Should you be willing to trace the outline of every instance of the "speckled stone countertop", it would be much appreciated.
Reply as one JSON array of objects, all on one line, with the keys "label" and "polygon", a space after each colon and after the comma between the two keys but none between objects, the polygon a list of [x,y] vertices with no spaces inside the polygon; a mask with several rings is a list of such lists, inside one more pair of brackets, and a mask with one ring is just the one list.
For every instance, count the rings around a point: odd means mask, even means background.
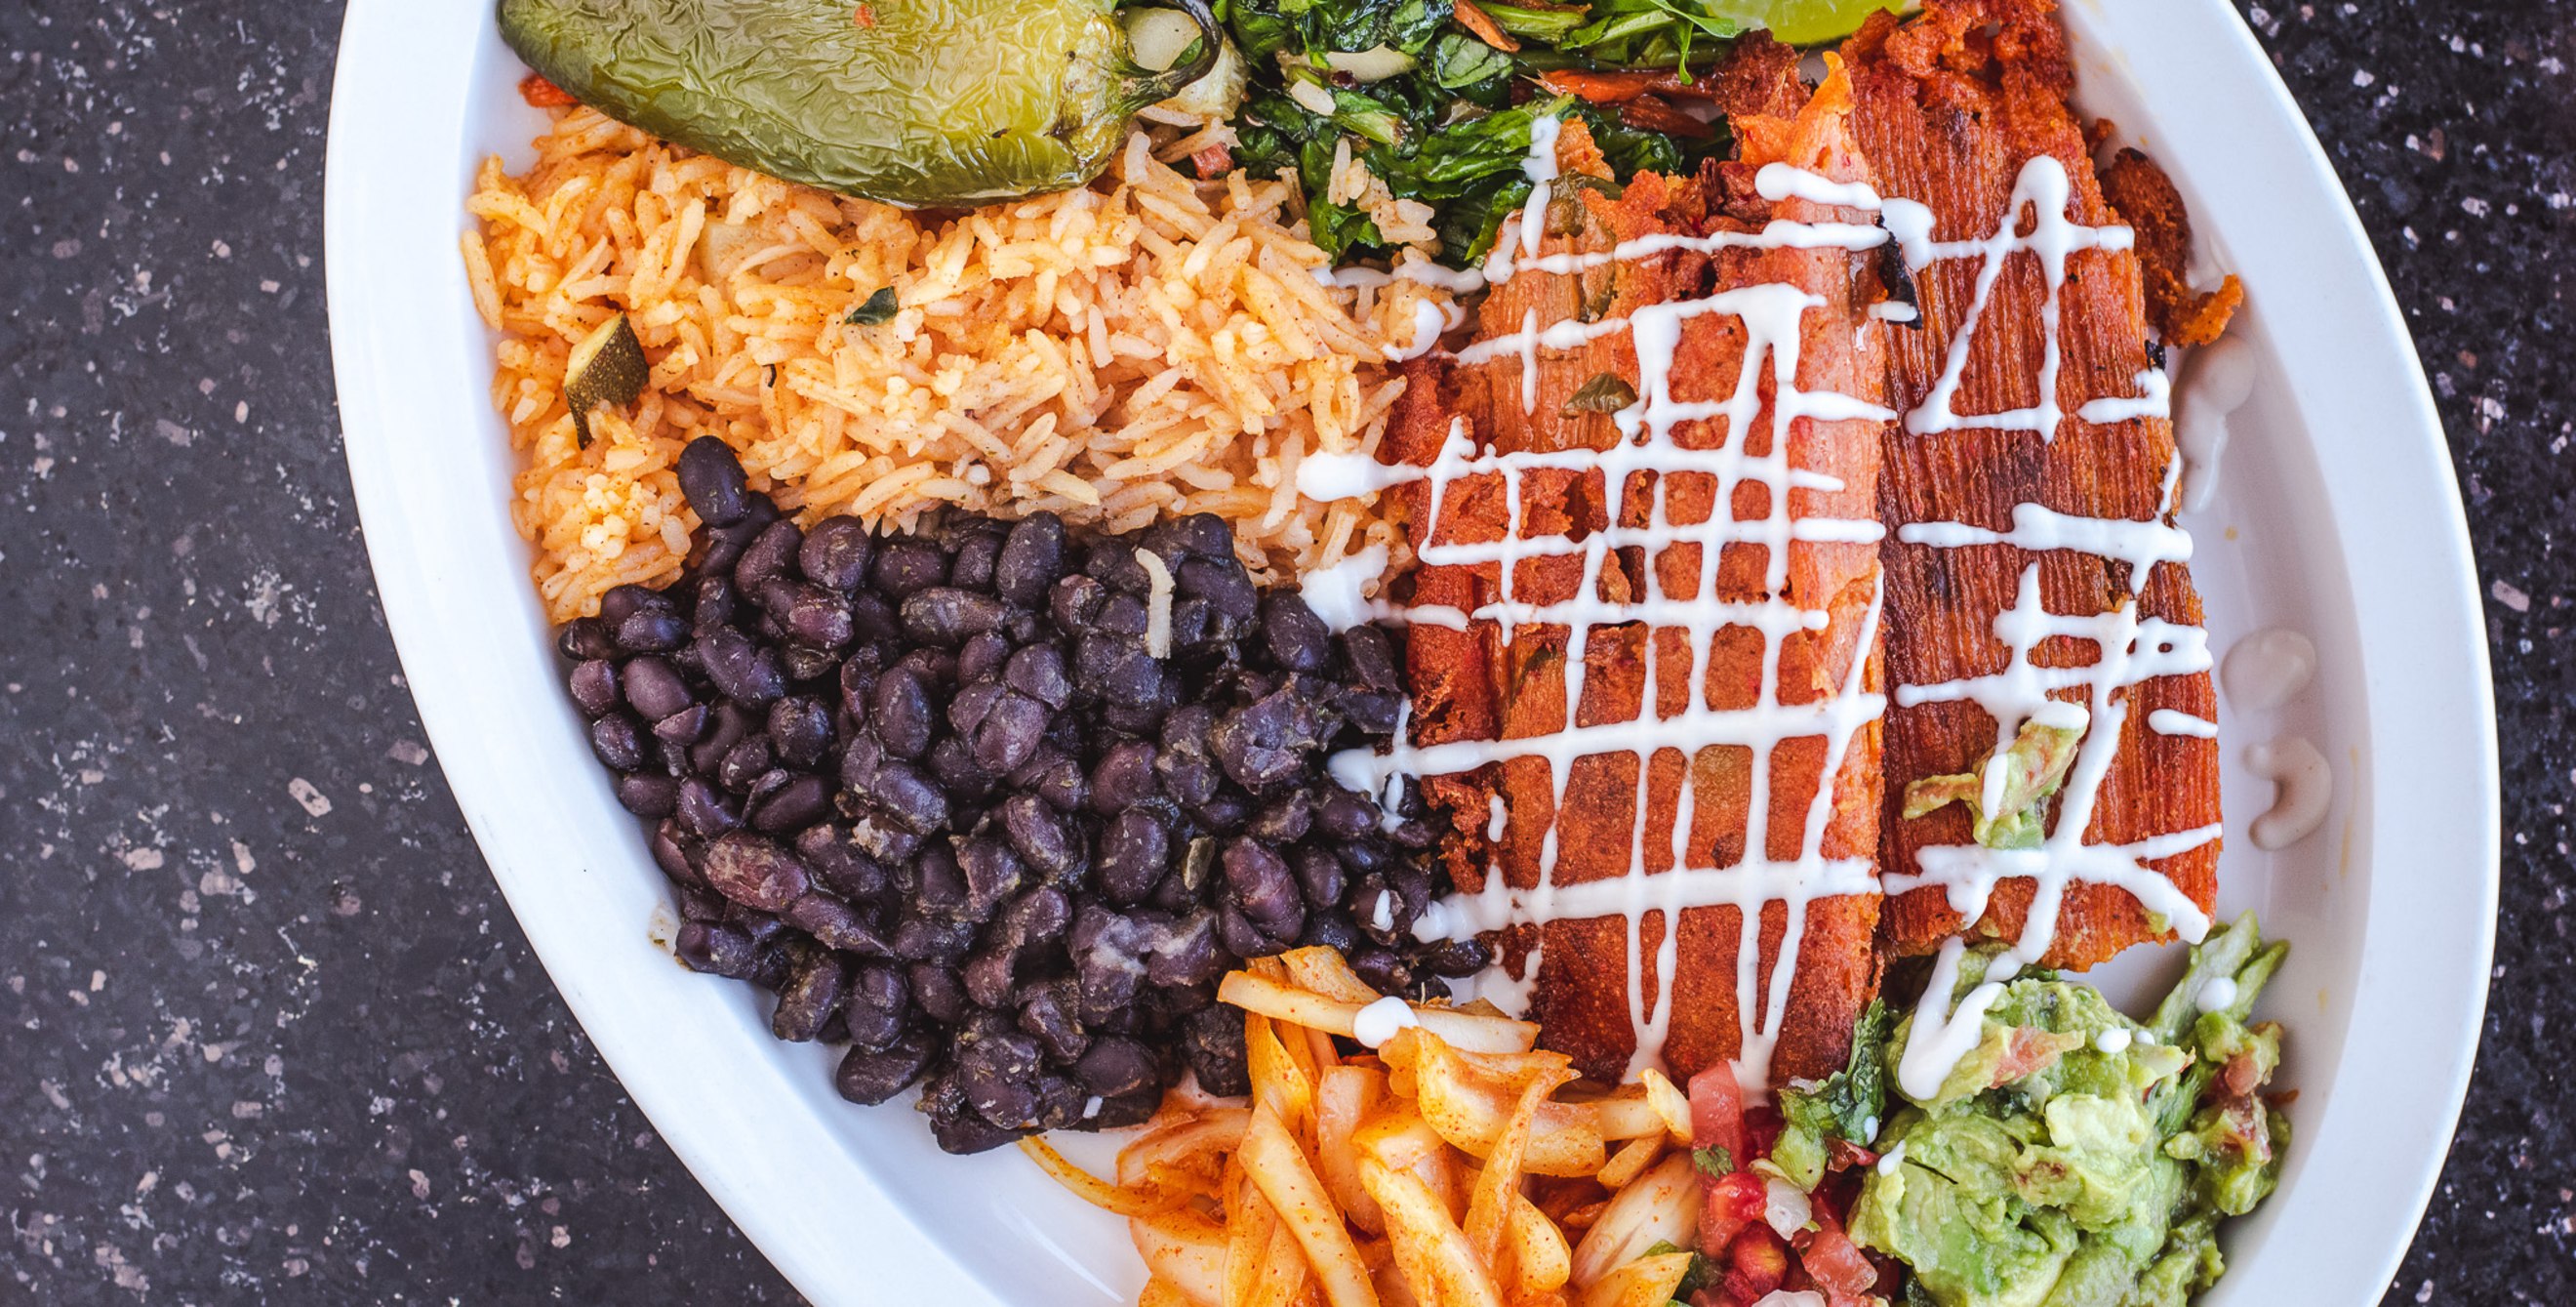
[{"label": "speckled stone countertop", "polygon": [[[677,1164],[572,1023],[501,901],[430,757],[376,603],[338,444],[323,306],[322,155],[339,6],[227,0],[37,0],[0,14],[0,606],[0,1133],[2,1300],[59,1303],[793,1302],[797,1299]],[[2576,235],[2576,3],[2376,3],[2250,6],[2247,14],[2327,144],[2398,290],[2438,397],[2476,534],[2503,717],[2505,904],[2478,1077],[2439,1191],[2389,1302],[2576,1302],[2576,1101],[2571,1101],[2570,791],[2576,788],[2576,661],[2561,656],[2571,623],[2576,351],[2563,270]]]}]

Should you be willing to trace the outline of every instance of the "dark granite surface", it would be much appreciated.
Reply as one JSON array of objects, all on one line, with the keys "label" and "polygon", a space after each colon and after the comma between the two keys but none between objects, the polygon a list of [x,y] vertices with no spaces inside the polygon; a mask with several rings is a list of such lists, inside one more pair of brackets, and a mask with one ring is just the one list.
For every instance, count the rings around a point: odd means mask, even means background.
[{"label": "dark granite surface", "polygon": [[[336,4],[16,0],[0,8],[0,541],[0,939],[0,1300],[52,1303],[795,1301],[656,1138],[571,1021],[498,896],[431,760],[377,608],[338,445],[325,343],[320,206]],[[2568,925],[2573,670],[2561,656],[2576,577],[2568,557],[2575,364],[2562,268],[2576,216],[2576,3],[2378,3],[2251,7],[2250,17],[2325,140],[2407,308],[2450,435],[2477,539],[2503,714],[2505,905],[2479,1075],[2440,1189],[2390,1302],[2576,1302],[2576,1172],[2565,1044],[2576,1021]]]}]

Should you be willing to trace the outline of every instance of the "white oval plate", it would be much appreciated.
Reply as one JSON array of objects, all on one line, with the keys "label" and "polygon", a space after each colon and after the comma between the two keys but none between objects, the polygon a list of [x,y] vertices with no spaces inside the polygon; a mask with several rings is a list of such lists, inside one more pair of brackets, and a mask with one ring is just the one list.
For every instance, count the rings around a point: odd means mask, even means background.
[{"label": "white oval plate", "polygon": [[[2279,1197],[2228,1233],[2232,1267],[2210,1304],[2377,1302],[2434,1185],[2471,1067],[2487,984],[2497,881],[2497,770],[2478,588],[2445,444],[2405,328],[2356,218],[2285,88],[2224,0],[2077,0],[2065,16],[2079,43],[2081,101],[2159,159],[2184,192],[2201,235],[2202,268],[2241,275],[2249,302],[2235,329],[2260,364],[2212,506],[2190,518],[2215,649],[2268,624],[2304,630],[2323,653],[2316,683],[2281,710],[2229,713],[2222,910],[2253,909],[2296,949],[2266,999],[2266,1014],[2288,1023],[2295,1142]],[[513,93],[522,71],[495,36],[488,4],[355,0],[347,14],[332,108],[326,224],[333,345],[351,474],[389,624],[452,791],[519,920],[585,1029],[680,1157],[784,1274],[815,1302],[1100,1303],[1131,1300],[1142,1278],[1119,1223],[1067,1196],[1010,1151],[963,1160],[940,1155],[911,1111],[851,1108],[832,1092],[830,1051],[775,1043],[750,989],[691,976],[646,938],[665,891],[635,821],[617,806],[565,693],[507,508],[513,457],[489,396],[492,342],[472,308],[457,248],[472,171],[487,154],[523,161],[543,120]],[[2244,831],[2271,796],[2241,765],[2244,746],[2292,729],[2315,739],[2336,772],[2334,810],[2315,836],[2275,855],[2256,852]],[[2172,956],[2122,958],[2105,981],[2132,1003],[2176,967]]]}]

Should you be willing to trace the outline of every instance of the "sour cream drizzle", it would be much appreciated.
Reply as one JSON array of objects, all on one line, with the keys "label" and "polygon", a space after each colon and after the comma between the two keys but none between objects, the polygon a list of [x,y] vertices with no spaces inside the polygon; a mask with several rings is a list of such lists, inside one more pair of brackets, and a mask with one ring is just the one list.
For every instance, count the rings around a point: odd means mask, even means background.
[{"label": "sour cream drizzle", "polygon": [[[2210,919],[2190,898],[2149,864],[2205,846],[2219,836],[2218,825],[2172,832],[2124,845],[2087,844],[2084,835],[2121,743],[2133,687],[2155,678],[2203,674],[2213,666],[2205,630],[2141,614],[2140,600],[2157,564],[2191,559],[2190,536],[2171,524],[2182,467],[2179,451],[2167,465],[2157,511],[2145,521],[2070,516],[2027,502],[2014,508],[2009,532],[1955,522],[1900,525],[1898,540],[1937,549],[2006,543],[2027,551],[2076,550],[2126,564],[2129,593],[2110,613],[2060,616],[2043,608],[2037,562],[2025,568],[2014,603],[1995,617],[1994,634],[2011,651],[2005,670],[1994,675],[1895,688],[1899,705],[1969,699],[1995,720],[1998,749],[2010,744],[2022,724],[2052,709],[2055,691],[2081,691],[2091,723],[2058,797],[2055,823],[2037,849],[1990,849],[1975,845],[1922,847],[1914,869],[1886,869],[1881,878],[1888,894],[1939,885],[1952,909],[1970,923],[1982,917],[1997,883],[2028,878],[2035,893],[2020,937],[1990,962],[1983,980],[1951,1007],[1965,942],[1954,937],[1943,944],[1898,1066],[1899,1088],[1918,1099],[1930,1099],[1981,1037],[1981,1020],[2014,975],[2044,957],[2054,940],[2067,886],[2075,882],[2115,885],[2194,943],[2206,936]],[[2126,251],[2134,238],[2124,226],[2080,226],[2069,217],[2070,180],[2060,162],[2043,154],[2023,166],[1999,231],[1982,241],[1936,243],[1925,226],[1898,236],[1910,259],[1973,256],[1982,260],[1973,298],[1949,347],[1943,375],[1905,422],[1918,437],[1979,427],[2030,432],[2053,442],[2066,415],[2059,403],[2059,300],[2071,255],[2080,250]],[[2049,292],[2041,310],[2043,344],[2035,406],[1991,415],[1958,415],[1952,408],[1978,323],[2010,256],[2026,250],[2037,257]],[[2074,417],[2095,426],[2171,414],[2170,385],[2160,368],[2133,377],[2134,396],[2099,396],[2078,406]],[[2034,666],[2031,651],[2054,635],[2090,643],[2100,652],[2090,668]],[[2214,736],[2215,723],[2166,709],[2150,715],[2149,728],[2169,734]],[[2015,234],[2026,206],[2032,213],[2029,235]]]},{"label": "sour cream drizzle", "polygon": [[[1522,325],[1460,351],[1466,364],[1520,357],[1524,412],[1536,409],[1539,354],[1629,331],[1639,360],[1639,399],[1613,416],[1624,439],[1608,450],[1481,453],[1458,419],[1428,467],[1383,467],[1361,455],[1309,456],[1298,469],[1300,493],[1323,500],[1423,479],[1431,484],[1422,566],[1495,566],[1497,597],[1474,608],[1374,604],[1377,618],[1458,628],[1493,621],[1507,648],[1525,626],[1566,628],[1566,702],[1581,703],[1587,652],[1599,627],[1632,623],[1687,633],[1686,683],[1696,687],[1721,629],[1747,627],[1764,637],[1761,690],[1750,709],[1712,710],[1696,691],[1678,716],[1578,725],[1535,737],[1443,743],[1337,755],[1331,770],[1349,788],[1379,794],[1406,775],[1448,775],[1511,759],[1544,761],[1561,809],[1576,758],[1625,753],[1640,759],[1636,812],[1646,812],[1652,756],[1733,745],[1751,751],[1744,856],[1730,867],[1692,866],[1687,851],[1697,787],[1681,784],[1672,829],[1652,838],[1640,818],[1626,877],[1559,885],[1556,829],[1543,835],[1535,887],[1513,888],[1496,862],[1481,892],[1448,898],[1416,930],[1453,938],[1550,919],[1626,918],[1629,1012],[1637,1043],[1630,1074],[1657,1063],[1670,1020],[1680,912],[1699,906],[1737,906],[1738,1081],[1763,1092],[1812,899],[1876,889],[1870,858],[1824,858],[1820,848],[1842,762],[1857,732],[1883,715],[1887,699],[1864,689],[1859,659],[1835,694],[1819,703],[1779,703],[1780,656],[1786,636],[1826,628],[1830,614],[1777,599],[1731,602],[1713,597],[1723,544],[1765,546],[1768,596],[1784,592],[1792,543],[1877,541],[1884,531],[1876,520],[1791,516],[1791,489],[1840,490],[1839,480],[1788,461],[1796,419],[1893,421],[1899,415],[1852,396],[1798,387],[1801,317],[1823,301],[1790,284],[1759,284],[1643,307],[1624,318]],[[2114,847],[2082,842],[2126,721],[2128,686],[2210,668],[2204,632],[2138,614],[2137,599],[2157,563],[2190,559],[2189,536],[2167,523],[2180,463],[2167,470],[2162,509],[2149,521],[2098,520],[2020,504],[2007,531],[1943,522],[1907,524],[1899,539],[1936,549],[2003,543],[2034,551],[2076,549],[2127,563],[2132,594],[2114,613],[2063,617],[2042,609],[2035,565],[1995,628],[2013,656],[2002,674],[1898,689],[1899,703],[1974,700],[1996,719],[1999,748],[2028,720],[2090,720],[2049,838],[2039,849],[1924,848],[1915,869],[1884,874],[1886,893],[1935,884],[1973,921],[2001,879],[2030,878],[2040,887],[2022,938],[1951,1013],[1961,943],[1945,944],[1899,1073],[1906,1090],[1927,1098],[1978,1038],[1978,1020],[2013,972],[2046,953],[2066,883],[2117,884],[2197,941],[2208,917],[2148,863],[2215,840],[2214,825]],[[1982,260],[1974,298],[1933,389],[1903,421],[1916,436],[1980,427],[2058,434],[2058,296],[2074,251],[2129,249],[2129,229],[2073,223],[2065,168],[2044,155],[2025,165],[1997,233],[1980,241],[1937,242],[1929,207],[1777,163],[1756,174],[1760,194],[1878,213],[1878,223],[1774,220],[1758,232],[1642,236],[1603,252],[1539,252],[1555,169],[1555,122],[1541,119],[1526,170],[1535,185],[1515,239],[1499,240],[1482,276],[1499,284],[1524,268],[1560,276],[1676,250],[1874,248],[1893,240],[1915,267],[1951,257]],[[2026,251],[2039,258],[2048,287],[2038,405],[2005,413],[1963,416],[1952,410],[1974,332],[2009,257]],[[1523,480],[1534,472],[1600,471],[1607,487],[1649,478],[1649,523],[1566,537],[1524,538]],[[1736,391],[1717,401],[1676,400],[1668,376],[1685,321],[1708,313],[1736,317],[1746,337]],[[1827,751],[1794,858],[1769,856],[1769,757],[1784,740],[1823,737]],[[1657,567],[1644,568],[1645,596],[1617,605],[1598,598],[1602,570],[1617,548],[1639,545],[1651,553],[1698,543],[1702,575],[1687,599],[1663,594]],[[1488,476],[1501,479],[1507,526],[1500,541],[1444,539],[1441,512],[1455,486]],[[2135,395],[2094,398],[2074,415],[2095,424],[2168,414],[2165,374],[2152,368],[2132,379]],[[1568,599],[1534,602],[1515,595],[1520,561],[1580,555],[1582,580]],[[1678,525],[1667,519],[1664,489],[1679,472],[1715,480],[1709,521]],[[2093,641],[2103,652],[2095,668],[2036,667],[2029,653],[2052,634]],[[1519,977],[1495,967],[1477,983],[1483,996],[1525,1007],[1539,964],[1534,951]],[[1670,437],[1676,423],[1723,418],[1728,441],[1719,449],[1683,449]],[[1784,902],[1787,922],[1769,977],[1759,975],[1762,908]],[[1764,408],[1759,384],[1766,359],[1774,388],[1769,453],[1749,454],[1744,439]],[[1766,487],[1767,516],[1739,522],[1726,509],[1747,481]],[[1643,950],[1642,923],[1652,913],[1667,923],[1652,959]],[[1647,657],[1641,705],[1656,705],[1661,658]],[[1874,595],[1859,640],[1875,641],[1881,595]],[[2024,207],[2034,212],[2030,234],[2016,233]],[[2082,707],[2050,694],[2082,689]]]}]

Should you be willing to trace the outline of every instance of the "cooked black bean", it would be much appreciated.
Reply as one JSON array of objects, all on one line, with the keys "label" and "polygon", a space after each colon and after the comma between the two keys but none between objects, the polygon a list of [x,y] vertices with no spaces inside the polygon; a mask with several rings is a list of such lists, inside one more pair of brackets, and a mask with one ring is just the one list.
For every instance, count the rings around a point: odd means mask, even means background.
[{"label": "cooked black bean", "polygon": [[724,789],[739,795],[748,795],[759,778],[771,769],[775,760],[766,734],[748,735],[728,752],[718,767],[717,780]]},{"label": "cooked black bean", "polygon": [[1310,674],[1322,671],[1331,656],[1332,631],[1297,594],[1281,589],[1268,595],[1261,603],[1261,631],[1268,650],[1281,667],[1293,672]]},{"label": "cooked black bean", "polygon": [[[661,819],[652,850],[683,896],[687,958],[779,991],[776,1034],[854,1041],[838,1079],[853,1098],[883,1097],[924,1078],[922,1108],[944,1148],[978,1150],[1038,1128],[1094,1128],[1143,1120],[1183,1066],[1220,1092],[1243,1080],[1240,1014],[1214,1002],[1215,982],[1244,959],[1304,943],[1343,947],[1392,989],[1482,965],[1480,944],[1418,944],[1409,930],[1435,888],[1424,857],[1433,816],[1410,787],[1389,829],[1374,803],[1325,779],[1329,754],[1384,741],[1402,704],[1401,659],[1383,633],[1366,626],[1336,639],[1293,594],[1255,588],[1221,520],[1201,515],[1124,538],[1078,536],[1049,515],[1007,525],[963,514],[934,515],[922,533],[877,537],[853,518],[829,518],[804,533],[748,490],[730,526],[706,520],[678,591],[623,587],[602,597],[602,617],[564,632],[576,700],[617,745],[632,735],[642,750],[616,781],[621,801]],[[1145,653],[1148,583],[1137,549],[1151,549],[1172,572],[1168,659]]]},{"label": "cooked black bean", "polygon": [[669,775],[639,772],[621,776],[616,783],[616,794],[621,805],[637,816],[656,821],[672,814],[676,804],[678,782]]},{"label": "cooked black bean", "polygon": [[827,823],[814,824],[797,836],[795,848],[816,881],[835,894],[854,902],[872,901],[885,892],[888,880],[884,865],[858,847],[845,828]]},{"label": "cooked black bean", "polygon": [[615,658],[620,653],[611,626],[597,618],[580,618],[566,624],[558,636],[558,649],[566,658],[578,661]]},{"label": "cooked black bean", "polygon": [[1156,746],[1143,741],[1129,739],[1112,744],[1093,767],[1090,777],[1092,808],[1103,815],[1113,815],[1160,797],[1160,783],[1155,770]]},{"label": "cooked black bean", "polygon": [[616,771],[632,771],[645,765],[646,757],[643,732],[633,718],[621,712],[613,712],[594,721],[590,729],[590,740],[595,754],[604,765]]},{"label": "cooked black bean", "polygon": [[945,583],[948,572],[948,559],[934,543],[911,538],[897,538],[880,545],[871,567],[871,575],[875,588],[898,602],[919,591]]},{"label": "cooked black bean", "polygon": [[710,840],[737,829],[742,821],[738,802],[701,777],[690,776],[681,779],[676,799],[676,817],[691,835],[701,840]]},{"label": "cooked black bean", "polygon": [[736,831],[712,840],[700,867],[710,886],[736,903],[767,912],[779,912],[806,892],[810,883],[805,867],[793,854],[770,840]]},{"label": "cooked black bean", "polygon": [[999,811],[1011,846],[1032,868],[1049,877],[1063,877],[1080,864],[1083,854],[1068,819],[1034,795],[1018,794],[1003,800]]},{"label": "cooked black bean", "polygon": [[841,1062],[835,1074],[835,1089],[850,1102],[873,1106],[889,1101],[919,1080],[931,1065],[935,1043],[926,1032],[915,1030],[904,1033],[891,1045],[876,1051],[854,1046]]},{"label": "cooked black bean", "polygon": [[1250,1092],[1244,1021],[1236,1010],[1212,1006],[1184,1020],[1180,1044],[1182,1055],[1202,1091],[1221,1097],[1245,1095]]},{"label": "cooked black bean", "polygon": [[822,893],[808,893],[789,906],[784,917],[792,925],[833,949],[869,957],[891,957],[891,945],[878,933],[865,914],[845,902]]},{"label": "cooked black bean", "polygon": [[620,699],[618,667],[614,662],[604,658],[584,661],[575,666],[568,678],[569,691],[576,704],[585,715],[595,718],[616,708]]},{"label": "cooked black bean", "polygon": [[755,960],[755,948],[749,936],[734,927],[690,921],[681,925],[673,940],[673,953],[685,965],[696,971],[738,979],[749,979]]},{"label": "cooked black bean", "polygon": [[821,521],[803,538],[798,551],[798,567],[806,578],[818,584],[844,592],[855,589],[865,580],[876,542],[864,522],[852,517],[836,516]]},{"label": "cooked black bean", "polygon": [[771,1029],[775,1038],[789,1042],[810,1042],[822,1034],[831,1018],[838,1014],[847,980],[848,965],[840,954],[826,947],[810,946],[794,950],[791,970],[772,1015]]},{"label": "cooked black bean", "polygon": [[907,974],[909,988],[915,1005],[928,1016],[944,1025],[953,1025],[965,1019],[972,1010],[961,979],[955,970],[935,962],[919,962],[912,965]]},{"label": "cooked black bean", "polygon": [[1018,1007],[1018,1024],[1020,1029],[1037,1039],[1053,1061],[1070,1064],[1085,1055],[1092,1042],[1078,1015],[1078,995],[1068,984],[1052,983],[1033,987]]},{"label": "cooked black bean", "polygon": [[675,468],[683,495],[701,520],[711,526],[727,526],[739,520],[748,510],[747,478],[736,454],[720,437],[702,435],[690,441],[681,452]]},{"label": "cooked black bean", "polygon": [[1016,605],[1035,606],[1043,601],[1064,570],[1065,531],[1061,519],[1052,513],[1037,513],[1014,524],[1004,542],[995,567],[994,588],[1003,599]]},{"label": "cooked black bean", "polygon": [[1114,901],[1127,905],[1142,901],[1159,882],[1170,864],[1170,836],[1163,823],[1148,811],[1130,807],[1111,818],[1099,837],[1096,864],[1099,888]]},{"label": "cooked black bean", "polygon": [[774,791],[752,801],[747,808],[747,818],[752,825],[765,832],[784,834],[800,831],[828,817],[832,811],[832,784],[819,774],[792,775]]},{"label": "cooked black bean", "polygon": [[696,642],[707,676],[723,695],[749,706],[763,706],[781,696],[785,689],[785,678],[776,649],[755,644],[750,638],[729,627],[701,636]]},{"label": "cooked black bean", "polygon": [[772,705],[767,715],[766,734],[775,757],[791,767],[808,768],[817,766],[828,753],[832,742],[832,724],[830,712],[820,700],[800,696],[781,699]]},{"label": "cooked black bean", "polygon": [[954,586],[933,586],[914,593],[902,600],[900,611],[905,631],[914,639],[936,646],[955,647],[973,635],[998,631],[1008,617],[1008,610],[999,600],[987,595]]},{"label": "cooked black bean", "polygon": [[910,1005],[910,988],[903,970],[893,965],[873,962],[860,965],[853,974],[845,1001],[845,1033],[856,1050],[877,1051],[891,1046],[902,1033]]},{"label": "cooked black bean", "polygon": [[733,576],[736,586],[746,592],[755,593],[764,582],[791,573],[802,544],[802,532],[793,521],[783,519],[769,525],[748,546],[735,566]]},{"label": "cooked black bean", "polygon": [[630,659],[623,667],[620,677],[624,701],[646,720],[655,722],[691,707],[693,700],[685,680],[665,658],[648,655]]},{"label": "cooked black bean", "polygon": [[661,821],[655,829],[649,841],[653,859],[669,878],[685,887],[692,886],[700,880],[699,875],[691,861],[692,850],[697,842],[675,816]]}]

